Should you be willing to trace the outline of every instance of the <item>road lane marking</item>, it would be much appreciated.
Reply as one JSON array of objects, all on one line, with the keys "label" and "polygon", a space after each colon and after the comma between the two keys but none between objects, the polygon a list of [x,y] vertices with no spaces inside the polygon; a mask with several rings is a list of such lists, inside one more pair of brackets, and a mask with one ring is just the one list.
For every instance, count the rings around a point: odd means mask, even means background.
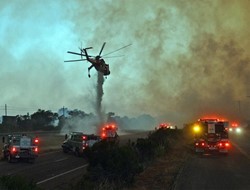
[{"label": "road lane marking", "polygon": [[63,161],[69,159],[67,158],[62,158],[57,160],[53,161],[55,162],[58,162]]},{"label": "road lane marking", "polygon": [[55,151],[52,150],[50,151],[41,153],[38,155],[46,155],[55,153],[62,152],[61,150],[53,150]]},{"label": "road lane marking", "polygon": [[60,174],[54,176],[38,182],[36,184],[38,185],[46,182],[56,178],[64,175],[75,171],[83,168],[88,166],[88,164],[85,164],[85,165],[75,168],[66,172],[64,172]]},{"label": "road lane marking", "polygon": [[247,158],[250,160],[250,157],[248,153],[241,148],[235,143],[231,141],[231,142],[233,145],[234,146]]}]

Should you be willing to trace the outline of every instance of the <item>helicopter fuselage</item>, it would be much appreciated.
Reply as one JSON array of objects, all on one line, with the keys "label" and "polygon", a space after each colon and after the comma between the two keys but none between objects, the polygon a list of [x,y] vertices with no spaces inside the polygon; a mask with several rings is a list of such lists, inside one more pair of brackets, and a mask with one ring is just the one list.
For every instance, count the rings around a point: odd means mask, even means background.
[{"label": "helicopter fuselage", "polygon": [[94,66],[96,70],[103,73],[103,75],[107,76],[108,75],[110,74],[109,65],[108,63],[107,65],[103,59],[95,59],[89,58],[87,59],[92,65],[93,66]]}]

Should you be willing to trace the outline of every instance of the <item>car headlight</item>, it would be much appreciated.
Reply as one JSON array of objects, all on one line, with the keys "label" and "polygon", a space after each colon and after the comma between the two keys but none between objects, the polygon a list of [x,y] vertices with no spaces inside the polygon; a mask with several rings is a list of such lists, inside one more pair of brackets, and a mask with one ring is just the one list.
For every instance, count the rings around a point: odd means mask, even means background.
[{"label": "car headlight", "polygon": [[236,128],[236,132],[239,133],[241,132],[241,128]]}]

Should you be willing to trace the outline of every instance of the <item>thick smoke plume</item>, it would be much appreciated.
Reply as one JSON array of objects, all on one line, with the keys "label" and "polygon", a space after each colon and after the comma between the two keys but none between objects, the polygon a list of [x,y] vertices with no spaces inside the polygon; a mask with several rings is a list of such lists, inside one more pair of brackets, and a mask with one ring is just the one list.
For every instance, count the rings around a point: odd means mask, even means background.
[{"label": "thick smoke plume", "polygon": [[[1,35],[0,43],[1,51],[0,90],[2,106],[6,104],[23,108],[41,108],[54,110],[63,106],[80,109],[90,113],[99,110],[100,121],[102,109],[113,112],[117,115],[123,115],[131,117],[146,114],[181,125],[200,116],[218,114],[229,119],[240,119],[245,120],[250,117],[250,79],[249,75],[250,67],[250,42],[249,38],[250,30],[250,0],[219,0],[215,1],[195,0],[136,0],[110,0],[102,1],[81,0],[68,3],[55,3],[51,1],[42,2],[36,1],[24,1],[16,3],[0,3]],[[76,51],[80,43],[85,47],[93,46],[93,51],[97,51],[103,42],[107,42],[103,55],[125,45],[134,44],[115,55],[126,55],[122,58],[104,59],[110,66],[111,74],[105,84],[105,99],[99,99],[99,108],[91,106],[90,90],[93,86],[92,81],[87,78],[87,62],[79,62],[65,65],[62,61],[72,58],[65,52],[69,50]]]}]

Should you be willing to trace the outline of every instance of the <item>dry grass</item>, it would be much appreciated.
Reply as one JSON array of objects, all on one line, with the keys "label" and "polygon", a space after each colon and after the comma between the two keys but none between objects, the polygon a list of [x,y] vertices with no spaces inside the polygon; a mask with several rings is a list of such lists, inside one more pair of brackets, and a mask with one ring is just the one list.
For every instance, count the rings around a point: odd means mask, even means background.
[{"label": "dry grass", "polygon": [[156,160],[148,167],[138,176],[136,177],[136,181],[134,187],[130,189],[137,190],[166,189],[172,189],[174,184],[174,182],[180,170],[181,169],[188,158],[189,154],[188,153],[188,149],[186,145],[186,141],[187,140],[183,139],[173,146],[173,147],[165,156]]}]

